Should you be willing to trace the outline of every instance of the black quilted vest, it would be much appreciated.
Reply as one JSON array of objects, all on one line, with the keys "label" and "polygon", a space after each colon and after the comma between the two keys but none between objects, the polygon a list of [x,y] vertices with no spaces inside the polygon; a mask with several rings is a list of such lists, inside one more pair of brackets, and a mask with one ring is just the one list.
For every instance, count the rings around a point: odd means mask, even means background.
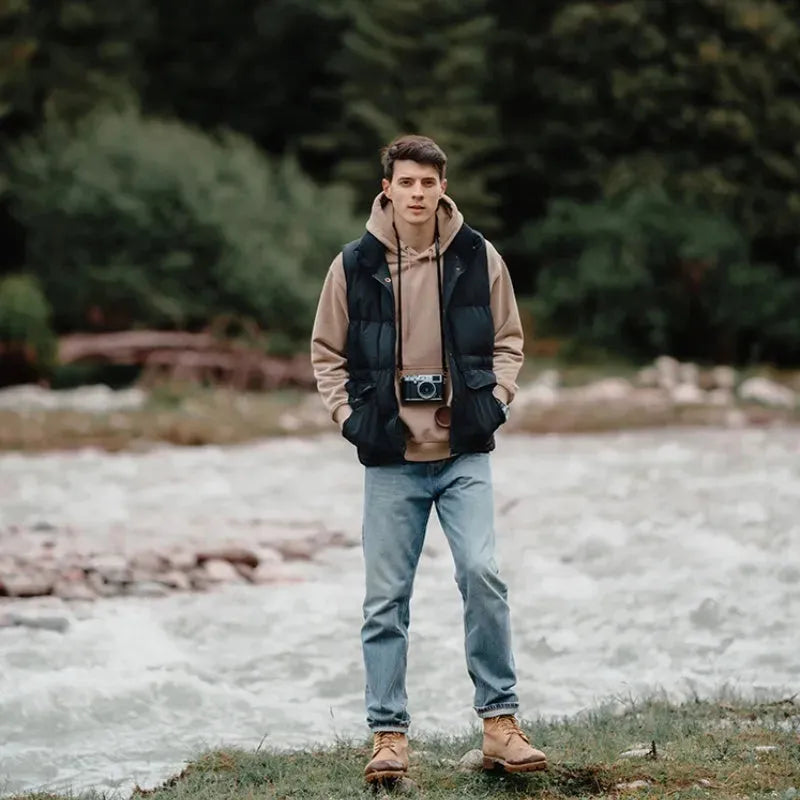
[{"label": "black quilted vest", "polygon": [[[356,446],[361,463],[371,466],[404,462],[406,427],[400,419],[395,387],[396,365],[396,338],[394,294],[384,247],[372,234],[366,233],[361,239],[350,243],[343,250],[349,317],[347,352],[349,379],[346,386],[352,413],[343,426],[343,435]],[[494,448],[494,432],[504,419],[503,411],[491,392],[497,381],[493,371],[494,325],[491,311],[486,244],[482,236],[464,224],[443,255],[443,280],[445,347],[453,392],[450,435],[450,448],[453,455],[489,451]]]}]

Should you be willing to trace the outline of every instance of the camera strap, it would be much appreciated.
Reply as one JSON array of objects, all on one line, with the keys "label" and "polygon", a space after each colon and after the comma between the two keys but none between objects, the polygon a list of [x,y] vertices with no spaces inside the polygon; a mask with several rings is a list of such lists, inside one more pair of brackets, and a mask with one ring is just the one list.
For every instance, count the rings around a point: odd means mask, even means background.
[{"label": "camera strap", "polygon": [[[447,373],[443,300],[443,279],[441,266],[440,246],[438,216],[435,223],[435,233],[434,240],[437,281],[440,333],[441,355],[442,370],[443,374]],[[403,324],[402,301],[402,279],[401,246],[399,234],[393,223],[393,228],[396,236],[397,256],[397,269],[398,319],[397,325],[399,341],[398,346],[398,367],[401,373],[404,367],[403,354]]]}]

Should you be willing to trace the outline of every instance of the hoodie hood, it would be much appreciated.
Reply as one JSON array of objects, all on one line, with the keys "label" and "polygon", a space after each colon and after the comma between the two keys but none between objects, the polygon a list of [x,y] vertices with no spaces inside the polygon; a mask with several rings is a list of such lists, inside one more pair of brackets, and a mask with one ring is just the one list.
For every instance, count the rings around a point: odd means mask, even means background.
[{"label": "hoodie hood", "polygon": [[[369,219],[366,224],[366,230],[378,239],[391,254],[396,254],[397,248],[394,226],[394,214],[392,201],[381,191],[374,199]],[[463,216],[452,199],[445,195],[439,201],[437,214],[440,242],[440,252],[444,253],[464,223]]]}]

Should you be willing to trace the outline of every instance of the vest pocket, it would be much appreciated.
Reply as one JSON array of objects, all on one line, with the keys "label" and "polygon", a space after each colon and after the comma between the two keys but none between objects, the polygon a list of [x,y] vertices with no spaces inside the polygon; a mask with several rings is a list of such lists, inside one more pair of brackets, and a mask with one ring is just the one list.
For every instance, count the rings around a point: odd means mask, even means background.
[{"label": "vest pocket", "polygon": [[351,389],[349,402],[352,412],[343,425],[342,434],[350,442],[358,447],[369,441],[370,431],[376,427],[377,417],[377,404],[375,398],[375,383],[370,383],[354,385]]},{"label": "vest pocket", "polygon": [[505,416],[497,398],[493,395],[493,390],[497,383],[495,375],[491,370],[483,369],[469,369],[462,372],[467,389],[464,398],[464,407],[463,420],[469,436],[483,437],[488,439],[505,420]]}]

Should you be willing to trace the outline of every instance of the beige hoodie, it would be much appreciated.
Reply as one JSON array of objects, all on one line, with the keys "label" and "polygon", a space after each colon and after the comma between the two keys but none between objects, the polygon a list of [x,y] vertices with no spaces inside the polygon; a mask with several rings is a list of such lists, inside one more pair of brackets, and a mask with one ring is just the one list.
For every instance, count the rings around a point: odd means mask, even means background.
[{"label": "beige hoodie", "polygon": [[[442,372],[438,290],[434,246],[418,253],[401,241],[403,338],[404,373]],[[312,335],[311,356],[318,389],[335,422],[341,427],[351,412],[345,385],[348,378],[346,346],[348,323],[347,291],[341,252],[332,263],[322,289]],[[493,366],[497,381],[494,395],[507,404],[511,402],[517,389],[516,379],[523,360],[523,337],[520,319],[508,270],[496,249],[487,240],[487,251],[491,309],[494,321],[495,337]],[[401,419],[408,428],[406,461],[430,461],[449,457],[449,409],[444,411],[432,403],[400,403],[398,380],[396,386]],[[397,290],[397,246],[393,224],[393,206],[381,192],[375,199],[366,228],[386,247],[386,257],[393,283],[396,314],[399,313]],[[463,217],[449,197],[445,196],[440,202],[438,213],[441,252],[442,256],[463,224]],[[447,385],[445,407],[450,404],[451,392]]]}]

